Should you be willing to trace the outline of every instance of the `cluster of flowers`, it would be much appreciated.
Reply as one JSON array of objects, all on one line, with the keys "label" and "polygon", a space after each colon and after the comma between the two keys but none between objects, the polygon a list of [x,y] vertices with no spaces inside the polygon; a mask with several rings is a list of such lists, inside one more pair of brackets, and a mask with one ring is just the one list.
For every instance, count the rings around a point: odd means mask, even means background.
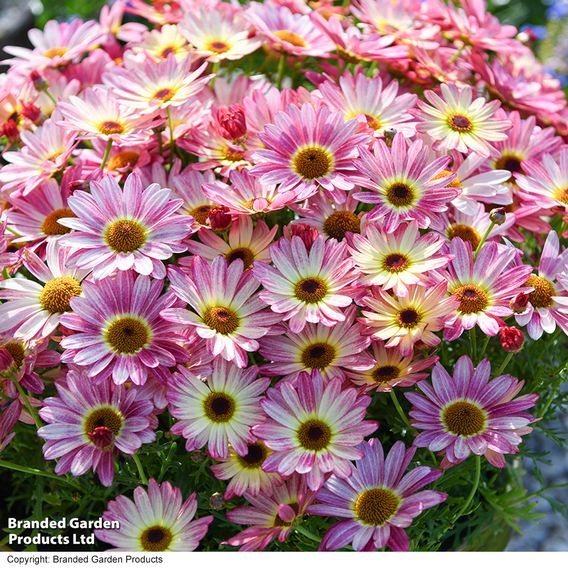
[{"label": "cluster of flowers", "polygon": [[[283,541],[306,514],[341,518],[323,537],[321,549],[409,549],[406,529],[421,512],[446,500],[447,494],[423,488],[473,454],[500,468],[530,431],[537,394],[521,393],[524,382],[504,373],[491,379],[491,363],[474,350],[462,355],[448,373],[435,353],[466,333],[499,336],[505,352],[521,350],[524,327],[533,341],[559,327],[568,334],[568,256],[548,222],[568,205],[568,110],[557,81],[546,75],[513,26],[501,25],[479,0],[463,0],[459,6],[437,0],[354,0],[339,6],[330,1],[274,0],[241,4],[205,0],[119,0],[101,11],[100,21],[51,22],[29,34],[32,49],[12,47],[0,88],[0,131],[5,145],[0,176],[2,199],[0,342],[1,388],[0,449],[12,441],[14,423],[36,421],[46,460],[56,460],[55,473],[80,476],[94,470],[103,486],[112,486],[116,463],[155,440],[159,414],[168,412],[173,419],[172,436],[184,438],[188,453],[205,447],[213,460],[212,475],[227,482],[225,500],[243,496],[248,503],[226,513],[231,522],[250,526],[227,541],[244,550],[264,549],[275,537]],[[183,501],[180,489],[153,480],[109,504],[104,518],[121,521],[121,530],[98,530],[97,538],[124,550],[194,550],[214,517],[195,519],[196,494]],[[367,419],[370,401],[402,386],[412,407],[413,447],[398,440],[384,456],[377,421]],[[529,233],[541,246],[540,261],[524,257],[523,242]],[[437,454],[434,464],[408,468],[420,447]],[[122,23],[126,13],[139,19]]]}]

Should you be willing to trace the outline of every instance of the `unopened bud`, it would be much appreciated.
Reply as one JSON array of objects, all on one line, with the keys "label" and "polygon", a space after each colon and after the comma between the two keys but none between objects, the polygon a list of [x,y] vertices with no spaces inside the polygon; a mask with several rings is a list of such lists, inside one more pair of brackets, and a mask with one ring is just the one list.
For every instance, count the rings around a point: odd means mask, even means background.
[{"label": "unopened bud", "polygon": [[224,206],[217,206],[210,209],[208,216],[209,222],[211,227],[215,230],[220,231],[228,229],[230,226],[232,221],[232,217],[230,213],[228,208]]},{"label": "unopened bud", "polygon": [[524,341],[524,336],[522,331],[518,328],[514,326],[509,327],[505,326],[500,328],[499,335],[500,341],[503,349],[507,352],[512,352],[514,353],[519,351],[522,349]]},{"label": "unopened bud", "polygon": [[489,214],[489,217],[492,222],[497,225],[501,225],[505,223],[506,217],[506,213],[505,209],[501,207],[502,208],[496,208],[491,210]]},{"label": "unopened bud", "polygon": [[526,309],[529,302],[529,295],[523,292],[521,292],[514,298],[510,302],[510,307],[514,313],[518,314],[523,313]]},{"label": "unopened bud", "polygon": [[209,500],[209,504],[211,509],[216,510],[220,510],[224,508],[224,506],[225,502],[222,494],[218,492],[212,494]]},{"label": "unopened bud", "polygon": [[214,111],[214,116],[217,122],[217,126],[220,134],[225,138],[229,140],[238,140],[245,136],[247,131],[246,120],[243,107],[238,104],[233,104],[228,107],[224,106],[217,107]]},{"label": "unopened bud", "polygon": [[284,227],[283,233],[286,238],[290,240],[295,236],[300,237],[304,243],[308,251],[310,250],[315,240],[319,234],[317,228],[302,223],[292,224]]},{"label": "unopened bud", "polygon": [[36,90],[40,92],[46,91],[48,89],[48,85],[47,81],[43,78],[37,70],[33,70],[30,75],[30,78]]}]

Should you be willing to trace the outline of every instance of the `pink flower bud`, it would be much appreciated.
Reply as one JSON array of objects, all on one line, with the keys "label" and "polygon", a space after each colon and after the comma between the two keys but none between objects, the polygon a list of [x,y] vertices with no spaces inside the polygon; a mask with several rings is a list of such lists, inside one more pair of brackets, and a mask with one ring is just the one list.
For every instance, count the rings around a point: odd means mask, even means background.
[{"label": "pink flower bud", "polygon": [[286,226],[283,230],[284,237],[291,240],[293,236],[299,236],[303,241],[309,253],[309,251],[313,243],[319,234],[317,228],[311,226],[306,224],[299,223]]},{"label": "pink flower bud", "polygon": [[505,326],[500,328],[499,335],[500,341],[503,348],[506,352],[517,352],[521,350],[524,342],[524,336],[522,331],[518,328],[514,326],[509,327]]},{"label": "pink flower bud", "polygon": [[208,218],[211,226],[214,230],[221,231],[229,228],[232,222],[232,218],[227,207],[222,206],[212,207],[209,213]]},{"label": "pink flower bud", "polygon": [[512,299],[510,303],[510,307],[514,313],[518,314],[523,313],[526,309],[529,302],[529,295],[521,291],[516,297]]},{"label": "pink flower bud", "polygon": [[237,140],[245,136],[247,131],[245,115],[242,106],[238,104],[233,104],[228,107],[224,106],[217,107],[214,111],[214,116],[217,122],[217,127],[220,134],[225,138],[229,140]]}]

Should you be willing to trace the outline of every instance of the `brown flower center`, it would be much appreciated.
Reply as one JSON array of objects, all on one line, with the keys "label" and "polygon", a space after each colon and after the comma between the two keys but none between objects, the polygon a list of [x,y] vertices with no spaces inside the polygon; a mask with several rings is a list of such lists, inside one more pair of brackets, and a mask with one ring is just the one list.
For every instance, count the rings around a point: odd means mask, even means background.
[{"label": "brown flower center", "polygon": [[397,379],[400,375],[400,370],[398,367],[391,365],[383,365],[376,367],[372,370],[371,374],[374,380],[379,384],[388,383],[392,381]]},{"label": "brown flower center", "polygon": [[202,205],[197,207],[190,211],[190,215],[200,224],[205,225],[208,217],[212,208],[212,205]]},{"label": "brown flower center", "polygon": [[494,164],[494,169],[502,169],[510,171],[512,173],[518,172],[522,172],[522,164],[523,158],[519,156],[512,154],[504,154],[496,160]]},{"label": "brown flower center", "polygon": [[334,347],[324,342],[317,342],[319,343],[314,343],[306,347],[302,353],[301,358],[302,361],[305,366],[312,369],[323,369],[329,366],[334,360],[336,355],[336,351]]},{"label": "brown flower center", "polygon": [[395,207],[408,207],[414,203],[416,195],[414,189],[406,183],[400,182],[392,183],[386,190],[385,195],[389,204]]},{"label": "brown flower center", "polygon": [[94,409],[86,418],[84,425],[84,431],[91,442],[101,450],[108,450],[113,446],[114,440],[119,434],[124,423],[124,418],[121,412],[117,408],[109,406],[103,406]]},{"label": "brown flower center", "polygon": [[207,309],[202,317],[203,321],[207,326],[221,334],[226,335],[230,334],[237,330],[239,326],[240,320],[237,314],[232,310],[226,307],[220,306],[215,306]]},{"label": "brown flower center", "polygon": [[175,95],[175,91],[173,89],[169,88],[162,88],[155,92],[152,98],[152,99],[157,100],[159,100],[165,102],[169,101]]},{"label": "brown flower center", "polygon": [[478,286],[473,284],[467,284],[453,289],[452,294],[458,298],[460,303],[458,309],[461,313],[468,314],[477,313],[484,310],[489,304],[488,296],[485,290]]},{"label": "brown flower center", "polygon": [[401,499],[392,490],[385,488],[374,488],[365,491],[358,496],[354,506],[357,519],[362,523],[373,526],[382,526],[395,515],[400,505]]},{"label": "brown flower center", "polygon": [[331,440],[332,434],[331,430],[326,423],[318,419],[310,419],[300,425],[297,434],[299,443],[304,449],[309,450],[318,451],[326,448]]},{"label": "brown flower center", "polygon": [[341,242],[348,232],[355,233],[360,233],[360,220],[352,211],[336,211],[329,216],[323,223],[323,230],[330,238],[334,238]]},{"label": "brown flower center", "polygon": [[448,239],[452,240],[453,238],[458,237],[465,241],[470,242],[474,251],[479,244],[481,239],[481,236],[476,229],[470,226],[463,224],[457,223],[450,225],[447,229],[447,233]]},{"label": "brown flower center", "polygon": [[55,210],[48,214],[43,221],[41,229],[44,234],[48,236],[59,235],[63,235],[69,233],[71,229],[60,224],[58,221],[62,218],[77,217],[70,208],[61,208],[56,210]]},{"label": "brown flower center", "polygon": [[322,300],[327,295],[327,286],[320,278],[306,278],[299,281],[295,286],[295,296],[300,300],[306,303],[316,303]]},{"label": "brown flower center", "polygon": [[309,146],[298,150],[292,158],[292,166],[295,172],[303,178],[310,180],[317,179],[325,176],[332,170],[333,162],[331,154],[324,148],[317,146]]},{"label": "brown flower center", "polygon": [[221,392],[211,392],[203,402],[203,407],[205,414],[212,422],[219,423],[228,422],[234,415],[236,407],[234,399],[225,393]]},{"label": "brown flower center", "polygon": [[395,273],[401,272],[407,269],[410,264],[409,260],[407,256],[399,253],[391,253],[384,258],[382,262],[382,266],[384,270],[388,272]]},{"label": "brown flower center", "polygon": [[246,247],[240,247],[231,250],[224,256],[229,264],[238,259],[242,260],[244,264],[244,268],[247,269],[251,267],[254,260],[255,256],[253,252],[250,248]]},{"label": "brown flower center", "polygon": [[120,134],[124,132],[124,127],[119,123],[115,121],[109,120],[103,122],[99,124],[97,128],[101,133],[105,135]]},{"label": "brown flower center", "polygon": [[10,354],[14,362],[14,366],[16,370],[20,369],[25,359],[26,354],[24,345],[22,343],[15,341],[9,342],[1,346],[0,347],[6,349]]},{"label": "brown flower center", "polygon": [[291,31],[287,30],[278,30],[273,32],[276,37],[283,41],[293,45],[297,47],[306,47],[308,44],[302,37],[295,33]]},{"label": "brown flower center", "polygon": [[246,469],[260,469],[268,454],[268,449],[262,442],[258,441],[247,445],[247,454],[243,456],[236,455],[240,464]]},{"label": "brown flower center", "polygon": [[232,47],[225,42],[221,40],[213,40],[208,42],[206,48],[209,51],[216,53],[224,53],[230,50]]},{"label": "brown flower center", "polygon": [[148,344],[151,337],[150,331],[147,324],[140,319],[128,316],[122,316],[110,323],[104,334],[105,341],[109,344],[116,353],[123,354],[133,354],[138,352]]},{"label": "brown flower center", "polygon": [[173,536],[170,529],[159,525],[154,525],[144,530],[140,537],[141,547],[145,551],[159,552],[167,550],[173,540]]},{"label": "brown flower center", "polygon": [[463,115],[456,114],[448,119],[448,125],[450,129],[463,133],[471,132],[473,128],[473,124],[469,118]]},{"label": "brown flower center", "polygon": [[137,250],[147,241],[147,234],[146,230],[138,221],[126,219],[120,219],[111,223],[106,230],[104,236],[106,242],[111,249],[117,253],[129,253]]},{"label": "brown flower center", "polygon": [[534,308],[546,308],[551,306],[554,302],[552,299],[556,292],[552,284],[546,279],[537,275],[531,274],[528,279],[525,285],[534,288],[534,291],[529,293],[529,300]]},{"label": "brown flower center", "polygon": [[455,435],[466,437],[474,436],[484,431],[486,426],[486,415],[484,411],[476,405],[467,401],[458,401],[451,403],[442,410],[441,417],[443,423],[449,432]]},{"label": "brown flower center", "polygon": [[116,154],[108,161],[107,168],[109,170],[115,170],[127,168],[133,168],[137,163],[140,157],[140,153],[133,151],[124,151]]},{"label": "brown flower center", "polygon": [[412,329],[418,326],[418,325],[422,319],[422,317],[416,309],[412,308],[405,308],[398,312],[397,320],[399,325],[404,328],[408,329]]},{"label": "brown flower center", "polygon": [[82,291],[80,283],[75,278],[68,276],[60,276],[46,283],[41,292],[39,298],[39,302],[42,308],[51,314],[62,313],[70,310],[70,299],[75,296],[79,296]]}]

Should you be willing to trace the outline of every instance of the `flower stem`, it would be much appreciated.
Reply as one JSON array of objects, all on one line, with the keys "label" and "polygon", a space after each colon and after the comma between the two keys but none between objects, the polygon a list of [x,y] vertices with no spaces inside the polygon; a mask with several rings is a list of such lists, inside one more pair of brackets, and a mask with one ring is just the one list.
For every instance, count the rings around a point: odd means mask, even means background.
[{"label": "flower stem", "polygon": [[470,329],[469,333],[470,347],[470,357],[471,359],[474,364],[477,359],[477,337],[476,328],[474,325],[474,327]]},{"label": "flower stem", "polygon": [[505,369],[514,355],[516,353],[512,352],[508,352],[507,355],[496,373],[496,376],[498,376],[502,374],[502,373]]},{"label": "flower stem", "polygon": [[141,482],[144,485],[148,485],[148,480],[144,471],[143,465],[142,464],[137,454],[133,454],[133,459],[136,465]]},{"label": "flower stem", "polygon": [[171,112],[171,107],[168,106],[166,110],[167,114],[168,125],[170,138],[170,156],[169,161],[170,167],[170,171],[173,166],[175,151],[175,145],[174,130],[172,117]]},{"label": "flower stem", "polygon": [[491,222],[485,233],[479,243],[475,250],[473,255],[474,261],[475,261],[482,247],[489,235],[495,224],[492,220]]},{"label": "flower stem", "polygon": [[282,53],[279,60],[278,65],[277,74],[276,85],[278,89],[281,89],[282,82],[284,73],[285,63],[286,58],[284,54],[285,53]]},{"label": "flower stem", "polygon": [[58,481],[62,481],[76,488],[77,489],[81,490],[81,486],[71,480],[66,478],[65,476],[61,476],[34,468],[24,466],[7,461],[3,460],[0,460],[0,467],[7,469],[24,473],[48,478],[53,479]]},{"label": "flower stem", "polygon": [[480,362],[482,360],[488,346],[488,344],[491,338],[491,336],[486,336],[480,352],[479,354],[479,358]]},{"label": "flower stem", "polygon": [[108,161],[113,142],[113,140],[109,139],[106,146],[102,162],[100,167],[101,171],[104,171],[104,169]]},{"label": "flower stem", "polygon": [[481,456],[477,455],[474,455],[475,463],[475,475],[471,490],[464,504],[459,511],[452,521],[452,525],[456,523],[456,521],[464,515],[467,511],[477,491],[479,485],[481,472]]},{"label": "flower stem", "polygon": [[391,390],[389,394],[392,401],[400,417],[406,426],[410,429],[411,429],[411,427],[410,423],[399,402],[398,399],[394,390]]},{"label": "flower stem", "polygon": [[23,402],[28,412],[32,418],[35,424],[37,429],[41,428],[42,424],[39,418],[30,402],[28,397],[23,388],[16,377],[13,377],[13,381],[15,386],[18,391],[19,395]]}]

